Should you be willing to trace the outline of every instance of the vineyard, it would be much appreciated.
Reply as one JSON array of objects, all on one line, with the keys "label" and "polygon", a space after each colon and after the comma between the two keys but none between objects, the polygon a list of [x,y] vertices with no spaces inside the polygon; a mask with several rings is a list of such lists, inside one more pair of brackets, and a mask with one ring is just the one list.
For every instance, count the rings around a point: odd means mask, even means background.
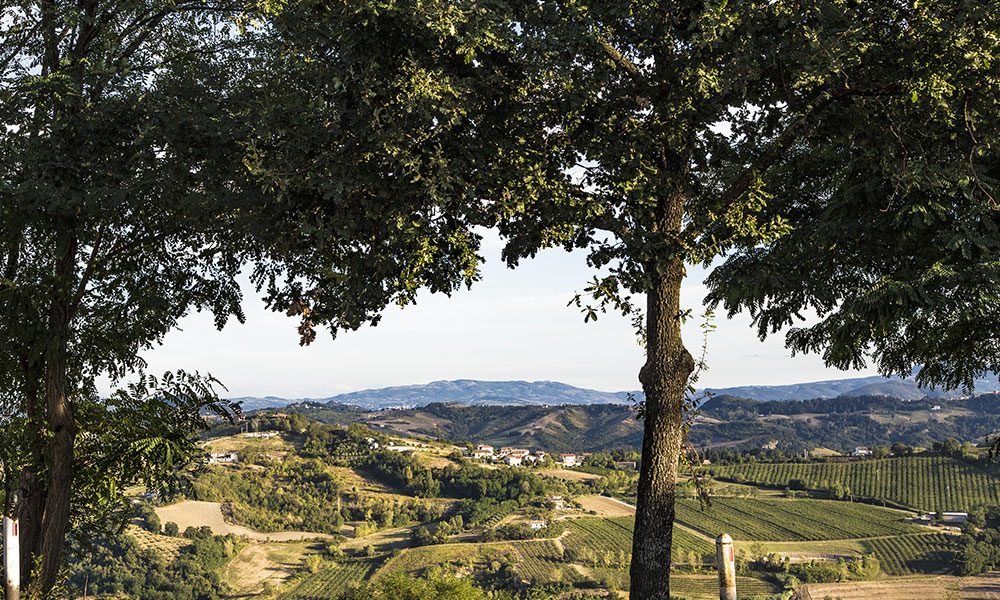
[{"label": "vineyard", "polygon": [[965,462],[946,457],[908,457],[848,462],[753,464],[724,466],[713,469],[716,476],[728,479],[742,479],[749,483],[773,487],[787,487],[792,479],[803,481],[808,489],[825,491],[838,484],[850,489],[850,493],[859,498],[882,499],[924,511],[966,511],[979,504],[988,505],[1000,505],[1000,478]]},{"label": "vineyard", "polygon": [[562,552],[553,540],[538,541],[516,542],[512,544],[518,553],[517,569],[520,574],[535,583],[547,583],[555,581],[571,583],[581,580],[582,576],[578,570],[563,562]]},{"label": "vineyard", "polygon": [[471,566],[477,568],[483,568],[494,560],[503,561],[516,558],[516,552],[511,542],[499,542],[497,543],[454,543],[424,546],[407,549],[397,556],[389,560],[379,572],[379,575],[398,572],[418,574],[428,567],[445,565],[458,566]]},{"label": "vineyard", "polygon": [[[603,567],[612,567],[627,566],[631,551],[634,522],[634,517],[619,517],[615,518],[581,518],[567,521],[571,534],[564,539],[565,547],[574,551],[582,564]],[[674,528],[673,551],[676,562],[687,563],[692,552],[696,555],[699,562],[712,562],[715,553],[714,543],[679,528]]]},{"label": "vineyard", "polygon": [[863,504],[823,500],[740,499],[719,497],[712,500],[711,506],[703,510],[697,500],[678,500],[676,507],[676,521],[711,537],[726,533],[739,540],[806,541],[844,539],[895,535],[922,532],[921,528],[902,521],[904,514]]},{"label": "vineyard", "polygon": [[151,533],[134,525],[130,525],[128,531],[137,541],[142,549],[152,549],[161,552],[167,560],[174,560],[179,554],[180,548],[191,543],[187,538],[181,538]]},{"label": "vineyard", "polygon": [[954,548],[956,537],[945,534],[935,533],[936,534],[916,535],[874,539],[865,542],[881,563],[882,568],[888,575],[899,576],[912,575],[916,573],[927,573],[947,570],[950,566],[951,553]]},{"label": "vineyard", "polygon": [[338,597],[346,591],[351,583],[359,584],[369,579],[381,563],[381,559],[348,559],[343,561],[324,565],[318,572],[308,575],[296,586],[291,590],[278,596],[278,600],[328,600]]},{"label": "vineyard", "polygon": [[[719,584],[717,575],[710,576],[670,576],[670,589],[671,597],[698,599],[719,599]],[[751,596],[772,594],[778,591],[777,587],[763,580],[747,577],[737,577],[737,598],[746,598]]]}]

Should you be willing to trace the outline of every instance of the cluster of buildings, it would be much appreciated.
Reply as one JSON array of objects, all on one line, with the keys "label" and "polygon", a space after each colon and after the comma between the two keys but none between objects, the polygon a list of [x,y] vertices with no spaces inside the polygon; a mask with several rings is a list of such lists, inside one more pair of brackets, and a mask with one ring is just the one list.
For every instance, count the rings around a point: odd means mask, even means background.
[{"label": "cluster of buildings", "polygon": [[266,431],[264,432],[252,432],[244,433],[240,434],[240,437],[249,438],[268,439],[273,438],[278,436],[278,432],[274,431]]},{"label": "cluster of buildings", "polygon": [[497,461],[513,466],[520,466],[526,464],[534,464],[543,459],[546,453],[541,451],[533,453],[527,449],[523,449],[510,447],[501,447],[498,451],[492,446],[481,444],[471,453],[473,459]]},{"label": "cluster of buildings", "polygon": [[[498,450],[489,445],[481,444],[471,453],[472,459],[502,462],[511,466],[521,466],[527,464],[535,464],[544,459],[547,453],[543,451],[532,452],[526,449],[510,447],[502,447]],[[580,455],[569,453],[558,454],[557,464],[564,466],[576,466],[582,464],[583,459],[590,454]]]},{"label": "cluster of buildings", "polygon": [[211,452],[205,462],[205,463],[210,464],[237,463],[239,459],[237,452]]}]

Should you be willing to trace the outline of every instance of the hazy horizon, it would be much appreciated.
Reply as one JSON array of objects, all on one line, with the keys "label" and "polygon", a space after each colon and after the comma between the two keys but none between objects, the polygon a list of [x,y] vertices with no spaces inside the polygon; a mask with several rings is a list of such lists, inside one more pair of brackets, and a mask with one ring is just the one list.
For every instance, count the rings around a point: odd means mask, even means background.
[{"label": "hazy horizon", "polygon": [[[211,315],[197,312],[182,319],[180,328],[167,334],[163,345],[143,354],[151,374],[180,369],[213,374],[228,388],[223,396],[327,397],[360,390],[455,379],[553,381],[605,392],[639,389],[637,374],[644,358],[628,320],[615,314],[601,315],[597,322],[585,323],[578,309],[566,306],[575,293],[582,290],[593,275],[582,253],[548,250],[511,271],[499,260],[499,240],[484,239],[485,262],[480,282],[449,297],[421,293],[417,304],[403,309],[388,307],[379,326],[339,333],[335,341],[322,331],[312,346],[300,347],[294,319],[267,311],[249,285],[244,288],[245,325],[233,321],[221,332],[215,329]],[[727,320],[719,314],[708,342],[708,368],[696,385],[715,388],[751,385],[777,385],[875,374],[874,369],[852,372],[825,368],[817,355],[790,357],[780,334],[759,342],[746,314]],[[685,341],[693,355],[700,355],[705,269],[691,267],[683,292],[684,305],[696,315],[684,325]],[[108,382],[102,382],[102,392],[109,390]]]}]

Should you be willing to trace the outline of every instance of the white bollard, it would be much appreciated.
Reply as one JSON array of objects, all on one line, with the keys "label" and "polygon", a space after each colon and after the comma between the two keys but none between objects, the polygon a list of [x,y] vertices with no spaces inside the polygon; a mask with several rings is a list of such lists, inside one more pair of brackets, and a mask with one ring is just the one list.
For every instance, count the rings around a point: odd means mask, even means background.
[{"label": "white bollard", "polygon": [[734,547],[732,538],[727,534],[722,534],[716,539],[717,551],[717,564],[719,576],[720,594],[720,600],[737,600],[735,561]]},{"label": "white bollard", "polygon": [[3,521],[4,537],[3,537],[6,592],[6,600],[19,600],[19,582],[20,566],[18,520],[4,516]]}]

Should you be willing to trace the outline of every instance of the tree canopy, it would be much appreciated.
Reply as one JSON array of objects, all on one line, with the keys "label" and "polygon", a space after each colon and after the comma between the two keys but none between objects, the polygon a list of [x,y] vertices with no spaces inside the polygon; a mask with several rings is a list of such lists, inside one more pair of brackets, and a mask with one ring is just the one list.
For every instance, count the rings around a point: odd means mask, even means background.
[{"label": "tree canopy", "polygon": [[[355,47],[355,60],[325,63],[323,72],[305,72],[302,67],[317,58],[303,48],[302,39],[326,39],[327,33],[307,25],[324,10],[364,24],[364,9],[292,2],[285,14],[272,11],[279,4],[230,1],[85,1],[75,2],[28,1],[4,8],[0,56],[0,215],[0,382],[17,434],[4,435],[5,514],[17,487],[21,492],[22,567],[31,591],[47,592],[56,582],[66,534],[95,524],[82,516],[118,514],[122,484],[138,477],[167,484],[167,473],[192,455],[182,440],[200,420],[200,409],[232,410],[215,398],[210,379],[181,374],[156,382],[144,377],[141,352],[156,344],[190,311],[212,311],[217,327],[242,317],[239,277],[244,268],[264,290],[271,308],[302,317],[303,342],[312,340],[314,323],[356,329],[390,302],[411,302],[418,287],[447,292],[476,278],[475,237],[457,217],[445,176],[435,176],[434,140],[409,137],[448,116],[440,100],[449,92],[421,84],[434,79],[416,66],[385,79],[373,78],[378,56],[388,65],[396,58]],[[138,373],[140,384],[108,399],[97,398],[96,381],[103,375],[118,383]],[[440,23],[421,17],[412,23],[433,47]],[[119,439],[108,431],[110,415],[128,425]],[[143,459],[109,465],[108,457],[138,453]],[[325,88],[338,91],[331,99],[317,93]],[[95,504],[80,504],[93,492]],[[367,40],[379,37],[370,26]]]}]

